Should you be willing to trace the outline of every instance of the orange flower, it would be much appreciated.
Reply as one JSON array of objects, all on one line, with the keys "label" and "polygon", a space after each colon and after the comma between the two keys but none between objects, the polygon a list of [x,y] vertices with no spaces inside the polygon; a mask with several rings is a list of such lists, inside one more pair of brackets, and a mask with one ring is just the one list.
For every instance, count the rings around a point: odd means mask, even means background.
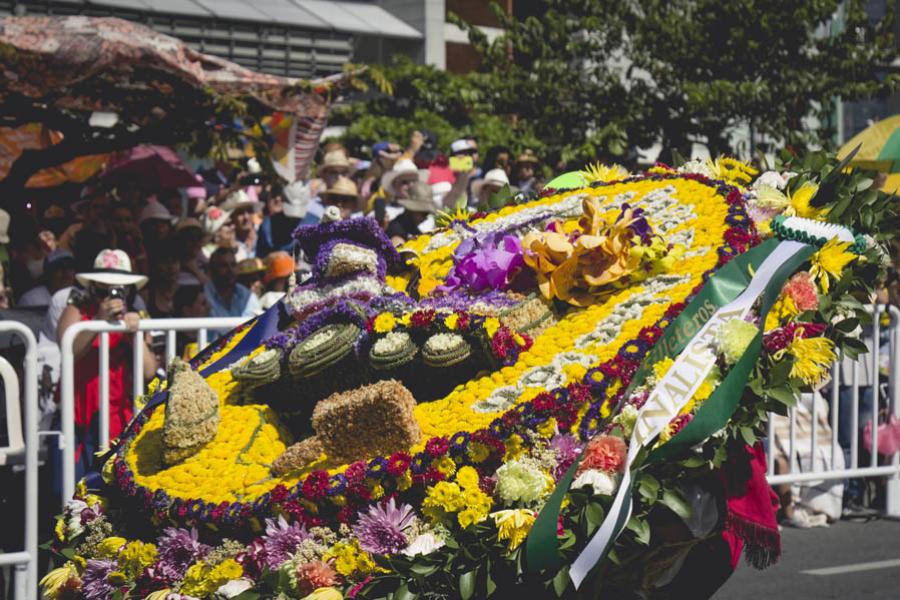
[{"label": "orange flower", "polygon": [[581,232],[576,232],[571,238],[560,232],[563,228],[557,225],[550,231],[528,233],[523,240],[524,262],[536,272],[539,288],[543,296],[549,299],[556,298],[578,306],[585,306],[593,303],[597,294],[604,292],[603,288],[635,271],[640,265],[640,255],[631,252],[634,234],[628,227],[635,221],[633,209],[627,209],[616,219],[611,211],[601,212],[600,201],[593,196],[583,200],[584,214],[579,221]]}]

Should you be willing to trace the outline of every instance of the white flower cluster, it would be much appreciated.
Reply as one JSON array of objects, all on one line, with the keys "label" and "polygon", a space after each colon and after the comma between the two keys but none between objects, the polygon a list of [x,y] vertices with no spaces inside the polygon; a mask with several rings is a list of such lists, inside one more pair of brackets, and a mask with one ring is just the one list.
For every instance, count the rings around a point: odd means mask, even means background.
[{"label": "white flower cluster", "polygon": [[377,264],[378,256],[375,251],[348,243],[338,243],[331,250],[325,272],[326,276],[333,277],[365,271],[373,274],[377,273]]},{"label": "white flower cluster", "polygon": [[374,295],[381,295],[385,287],[376,277],[360,277],[335,285],[318,288],[295,288],[285,301],[297,312],[301,311],[313,304],[326,300],[363,293]]},{"label": "white flower cluster", "polygon": [[457,334],[445,333],[439,333],[429,337],[424,346],[424,350],[429,353],[443,353],[459,349],[466,343],[463,337]]},{"label": "white flower cluster", "polygon": [[410,336],[405,332],[390,332],[385,336],[376,341],[373,347],[373,351],[375,355],[390,355],[395,353],[405,346],[410,343]]},{"label": "white flower cluster", "polygon": [[585,487],[589,487],[595,495],[611,496],[616,492],[619,482],[616,476],[598,469],[588,469],[575,478],[569,489],[580,489]]}]

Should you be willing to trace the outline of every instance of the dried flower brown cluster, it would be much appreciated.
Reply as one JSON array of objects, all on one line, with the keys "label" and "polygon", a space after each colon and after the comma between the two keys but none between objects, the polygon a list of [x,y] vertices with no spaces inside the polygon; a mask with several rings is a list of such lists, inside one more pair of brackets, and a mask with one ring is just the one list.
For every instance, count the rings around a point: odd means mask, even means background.
[{"label": "dried flower brown cluster", "polygon": [[186,363],[176,358],[170,363],[168,379],[171,383],[168,401],[166,405],[163,435],[163,459],[166,465],[170,466],[182,461],[196,453],[206,444],[215,438],[220,420],[219,400],[216,394],[206,381]]}]

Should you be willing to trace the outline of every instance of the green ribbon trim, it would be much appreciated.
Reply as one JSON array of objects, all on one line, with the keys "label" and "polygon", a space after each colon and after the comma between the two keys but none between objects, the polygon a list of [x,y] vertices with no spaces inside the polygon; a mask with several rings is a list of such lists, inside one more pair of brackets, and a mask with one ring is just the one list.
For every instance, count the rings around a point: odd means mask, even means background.
[{"label": "green ribbon trim", "polygon": [[785,282],[817,249],[809,245],[795,254],[780,266],[770,281],[760,301],[759,318],[759,330],[744,353],[710,397],[699,409],[692,420],[670,440],[649,454],[646,462],[656,462],[673,457],[704,441],[711,435],[725,426],[736,410],[750,374],[754,367],[761,351],[764,327],[766,317],[777,298]]},{"label": "green ribbon trim", "polygon": [[[722,267],[709,279],[698,294],[667,329],[665,333],[642,362],[626,394],[644,380],[654,364],[666,356],[677,356],[715,311],[735,299],[747,286],[752,278],[752,274],[780,242],[775,239],[771,239],[738,256]],[[557,524],[562,502],[573,480],[580,456],[559,482],[540,512],[526,540],[525,549],[525,562],[528,572],[537,572],[547,569],[559,569],[564,563],[558,547]],[[677,440],[684,437],[686,446],[688,438],[697,436],[703,423],[713,426],[727,414],[725,421],[733,414],[736,404],[730,410],[724,405],[716,415],[715,392],[688,425],[660,449],[668,447]],[[768,311],[781,289],[779,284],[770,302],[765,304],[772,290],[767,289],[764,299],[764,308]],[[739,392],[746,383],[746,378],[756,359],[744,361],[745,355],[737,364],[750,363]],[[810,249],[809,253],[802,251],[795,256],[803,255],[805,261],[814,249]],[[706,313],[704,318],[696,319],[701,310]],[[753,342],[761,347],[761,336]],[[627,510],[619,515],[619,520],[623,520]],[[776,279],[783,272],[780,268],[776,273]],[[701,412],[710,413],[701,419]],[[617,524],[617,531],[626,524]],[[699,420],[698,425],[692,428],[692,424]],[[734,394],[736,403],[739,394]]]}]

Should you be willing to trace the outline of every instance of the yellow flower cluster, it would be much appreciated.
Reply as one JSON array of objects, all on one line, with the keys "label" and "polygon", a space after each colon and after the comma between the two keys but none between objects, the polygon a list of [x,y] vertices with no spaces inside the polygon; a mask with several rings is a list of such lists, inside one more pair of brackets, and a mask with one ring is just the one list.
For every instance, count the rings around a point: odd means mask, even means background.
[{"label": "yellow flower cluster", "polygon": [[338,542],[327,551],[323,557],[324,562],[333,561],[334,569],[341,575],[345,577],[355,576],[360,578],[374,572],[378,569],[370,554],[362,550],[357,539],[346,542]]},{"label": "yellow flower cluster", "polygon": [[233,559],[229,558],[214,566],[208,564],[202,561],[194,564],[188,569],[182,581],[180,590],[183,595],[199,598],[204,598],[212,594],[220,587],[229,581],[240,578],[243,574],[243,567]]},{"label": "yellow flower cluster", "polygon": [[434,523],[446,523],[455,516],[458,523],[463,529],[487,519],[492,503],[491,497],[481,491],[478,484],[479,480],[478,475],[474,468],[466,466],[461,468],[457,474],[455,482],[441,481],[428,488],[423,504],[423,513]]}]

